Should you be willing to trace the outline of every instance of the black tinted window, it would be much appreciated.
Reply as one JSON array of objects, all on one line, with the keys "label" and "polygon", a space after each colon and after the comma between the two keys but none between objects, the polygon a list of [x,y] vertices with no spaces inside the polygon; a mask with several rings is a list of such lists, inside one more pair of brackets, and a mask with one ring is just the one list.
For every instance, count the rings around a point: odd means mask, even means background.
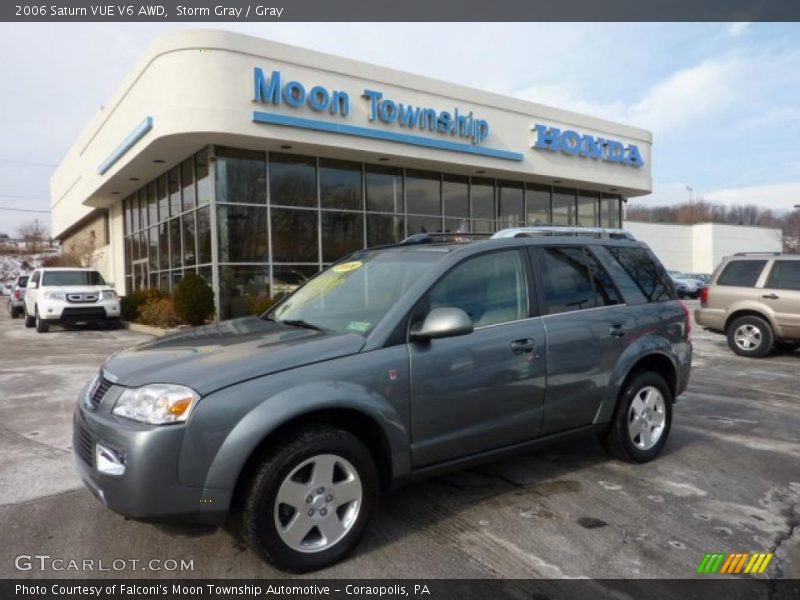
[{"label": "black tinted window", "polygon": [[611,277],[602,266],[597,259],[592,253],[587,251],[586,256],[587,262],[594,286],[596,294],[597,306],[607,306],[621,304],[622,299]]},{"label": "black tinted window", "polygon": [[766,287],[773,288],[791,290],[800,290],[800,260],[776,260],[772,269]]},{"label": "black tinted window", "polygon": [[441,307],[457,307],[465,311],[472,319],[477,327],[522,319],[528,316],[527,289],[523,264],[519,252],[514,250],[486,254],[467,260],[456,267],[435,285],[430,292],[430,309]]},{"label": "black tinted window", "polygon": [[766,263],[766,260],[733,260],[726,265],[716,282],[717,285],[721,285],[743,287],[754,287],[757,280]]},{"label": "black tinted window", "polygon": [[105,285],[105,282],[99,272],[95,271],[48,271],[43,274],[42,286],[64,286],[87,285],[95,286],[96,285]]},{"label": "black tinted window", "polygon": [[18,286],[21,287],[25,287],[27,286],[28,276],[20,276],[18,280]]},{"label": "black tinted window", "polygon": [[545,292],[548,311],[551,314],[591,308],[595,306],[594,292],[588,268],[585,261],[583,248],[566,248],[552,247],[537,251],[539,256],[539,262],[543,275],[543,285]]},{"label": "black tinted window", "polygon": [[646,301],[651,302],[665,301],[674,298],[672,285],[668,281],[668,277],[662,266],[646,248],[612,246],[607,249],[627,274],[634,282]]}]

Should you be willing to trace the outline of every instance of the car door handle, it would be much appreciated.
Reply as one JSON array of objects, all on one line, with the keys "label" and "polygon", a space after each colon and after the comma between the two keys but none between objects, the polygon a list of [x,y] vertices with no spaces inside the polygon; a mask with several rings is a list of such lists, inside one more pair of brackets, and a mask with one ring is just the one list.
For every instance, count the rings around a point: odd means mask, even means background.
[{"label": "car door handle", "polygon": [[622,324],[615,324],[611,326],[609,333],[611,337],[615,337],[620,338],[626,335],[628,329]]},{"label": "car door handle", "polygon": [[535,348],[535,344],[533,339],[527,338],[513,341],[510,345],[511,350],[516,354],[520,354],[533,352]]},{"label": "car door handle", "polygon": [[766,295],[762,295],[762,298],[767,299],[777,300],[780,297],[773,293]]}]

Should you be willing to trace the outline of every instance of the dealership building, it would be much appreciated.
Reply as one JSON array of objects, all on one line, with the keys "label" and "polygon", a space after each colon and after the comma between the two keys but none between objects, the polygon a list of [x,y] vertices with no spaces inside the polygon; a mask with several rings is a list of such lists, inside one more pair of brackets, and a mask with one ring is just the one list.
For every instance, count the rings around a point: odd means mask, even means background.
[{"label": "dealership building", "polygon": [[157,39],[110,100],[99,110],[68,152],[51,180],[53,232],[67,250],[90,249],[96,265],[122,294],[150,286],[170,291],[187,272],[199,272],[214,286],[220,318],[245,315],[255,297],[283,294],[340,257],[364,247],[397,242],[412,234],[424,232],[492,232],[505,227],[540,224],[620,227],[623,200],[651,192],[651,135],[648,131],[580,114],[326,54],[223,31],[197,30],[176,32]]}]

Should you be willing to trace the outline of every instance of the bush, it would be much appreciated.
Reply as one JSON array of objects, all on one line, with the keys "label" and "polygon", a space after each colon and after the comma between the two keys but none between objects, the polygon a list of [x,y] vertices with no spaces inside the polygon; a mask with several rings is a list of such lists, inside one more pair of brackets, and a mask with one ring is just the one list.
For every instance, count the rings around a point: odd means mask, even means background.
[{"label": "bush", "polygon": [[246,296],[245,303],[248,314],[255,315],[260,315],[267,311],[275,302],[268,294],[262,294],[255,296]]},{"label": "bush", "polygon": [[138,310],[138,322],[147,325],[163,328],[173,328],[180,324],[180,320],[175,311],[175,306],[173,300],[167,296],[163,298],[153,298],[141,305]]},{"label": "bush", "polygon": [[164,299],[170,297],[167,292],[157,289],[146,289],[133,292],[121,298],[121,310],[122,318],[129,322],[137,321],[139,314],[139,310],[141,306],[151,301]]},{"label": "bush", "polygon": [[174,298],[175,309],[179,318],[191,325],[202,325],[206,319],[214,315],[215,310],[214,303],[214,295],[211,287],[204,278],[197,274],[191,273],[184,276],[175,289]]},{"label": "bush", "polygon": [[41,267],[82,267],[84,266],[76,255],[71,253],[64,253],[60,254],[52,254],[44,257],[41,261]]}]

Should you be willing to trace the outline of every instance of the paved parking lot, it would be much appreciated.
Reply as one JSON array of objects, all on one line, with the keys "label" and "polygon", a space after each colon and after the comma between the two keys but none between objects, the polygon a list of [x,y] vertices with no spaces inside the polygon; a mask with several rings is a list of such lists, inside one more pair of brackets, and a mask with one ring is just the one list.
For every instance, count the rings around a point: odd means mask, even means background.
[{"label": "paved parking lot", "polygon": [[[677,404],[671,438],[659,461],[637,467],[609,460],[593,437],[406,487],[387,497],[363,544],[350,560],[316,575],[323,577],[689,577],[706,552],[776,551],[776,556],[768,570],[770,576],[800,577],[800,404],[798,391],[800,352],[755,361],[734,356],[722,337],[695,331],[695,366],[690,387]],[[127,331],[53,331],[42,336],[2,313],[0,324],[0,526],[5,543],[0,546],[0,577],[95,576],[149,577],[174,574],[133,569],[103,573],[16,571],[14,557],[20,554],[44,554],[67,559],[170,559],[194,561],[190,577],[276,577],[282,575],[259,561],[226,530],[188,534],[125,520],[102,507],[84,488],[73,471],[70,452],[71,411],[79,388],[95,372],[107,354],[147,338]]]}]

